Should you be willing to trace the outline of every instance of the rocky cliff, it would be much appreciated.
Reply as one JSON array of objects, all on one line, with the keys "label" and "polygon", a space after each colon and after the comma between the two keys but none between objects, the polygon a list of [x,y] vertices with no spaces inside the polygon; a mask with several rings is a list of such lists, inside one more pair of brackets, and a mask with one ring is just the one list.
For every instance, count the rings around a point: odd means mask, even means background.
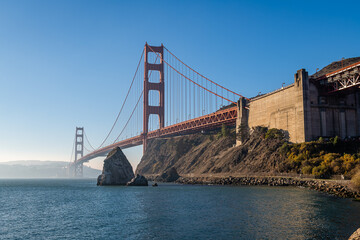
[{"label": "rocky cliff", "polygon": [[279,148],[283,143],[282,139],[272,138],[265,139],[265,133],[259,128],[254,130],[249,139],[246,140],[242,146],[235,147],[235,136],[234,132],[224,134],[217,132],[202,134],[201,133],[164,139],[156,139],[149,141],[147,150],[137,168],[136,172],[149,177],[154,177],[162,174],[172,167],[181,175],[192,174],[196,175],[207,174],[222,174],[226,175],[233,174],[257,174],[262,172],[271,173],[275,173],[284,171],[284,164],[286,157],[279,153]]}]

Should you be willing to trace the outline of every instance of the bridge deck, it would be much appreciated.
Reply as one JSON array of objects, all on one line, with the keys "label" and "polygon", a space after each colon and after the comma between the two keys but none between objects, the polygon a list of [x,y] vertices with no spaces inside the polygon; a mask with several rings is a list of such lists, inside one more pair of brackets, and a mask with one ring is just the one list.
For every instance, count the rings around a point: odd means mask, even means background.
[{"label": "bridge deck", "polygon": [[[228,125],[234,125],[236,121],[237,115],[237,107],[233,107],[222,110],[206,115],[186,121],[182,122],[149,132],[147,133],[147,139],[151,139],[161,137],[166,137],[179,135],[189,133],[197,132],[201,130],[210,130],[218,128],[223,124]],[[143,144],[144,135],[139,135],[134,137],[123,140],[99,149],[86,155],[74,162],[74,164],[78,164],[82,163],[87,162],[92,159],[97,157],[104,156],[114,148],[116,147],[120,147],[124,149]]]}]

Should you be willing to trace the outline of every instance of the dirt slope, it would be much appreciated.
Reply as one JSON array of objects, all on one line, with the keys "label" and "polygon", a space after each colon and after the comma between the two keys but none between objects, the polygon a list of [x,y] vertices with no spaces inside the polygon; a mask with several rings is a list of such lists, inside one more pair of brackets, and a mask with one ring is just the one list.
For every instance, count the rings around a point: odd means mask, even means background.
[{"label": "dirt slope", "polygon": [[257,130],[255,130],[248,140],[242,146],[234,147],[235,141],[234,133],[226,137],[218,137],[219,134],[196,134],[164,139],[156,139],[149,142],[148,148],[137,168],[136,172],[140,174],[149,176],[161,174],[171,167],[175,167],[180,175],[189,174],[210,174],[219,173],[230,174],[234,173],[239,174],[247,174],[264,172],[269,173],[274,173],[283,171],[283,163],[286,159],[278,152],[278,148],[282,145],[282,141],[275,139],[264,139],[264,133]]}]

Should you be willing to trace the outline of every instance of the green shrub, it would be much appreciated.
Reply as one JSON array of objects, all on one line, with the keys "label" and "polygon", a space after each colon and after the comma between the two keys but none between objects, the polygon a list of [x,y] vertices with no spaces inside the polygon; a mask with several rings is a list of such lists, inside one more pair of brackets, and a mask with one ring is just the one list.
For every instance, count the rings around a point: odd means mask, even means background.
[{"label": "green shrub", "polygon": [[318,166],[324,161],[320,158],[312,158],[308,160],[310,165],[313,166]]},{"label": "green shrub", "polygon": [[[293,172],[302,173],[308,172],[318,177],[324,178],[329,177],[333,174],[342,174],[349,177],[353,176],[356,171],[356,166],[360,166],[360,143],[353,141],[343,143],[338,136],[327,141],[321,138],[316,141],[300,143],[291,143],[285,142],[278,148],[278,152],[286,157],[287,157],[286,168]],[[276,138],[277,134],[277,130],[269,129],[266,134],[266,138]]]},{"label": "green shrub", "polygon": [[319,177],[323,174],[323,170],[321,166],[317,166],[312,169],[312,173],[315,177]]},{"label": "green shrub", "polygon": [[305,174],[312,174],[312,169],[314,169],[310,166],[304,166],[301,170],[302,173]]},{"label": "green shrub", "polygon": [[332,162],[338,160],[340,156],[340,154],[334,153],[328,153],[322,156],[323,160],[326,165],[331,165]]},{"label": "green shrub", "polygon": [[330,169],[327,167],[323,165],[319,165],[321,166],[314,167],[312,170],[312,173],[315,177],[320,178],[328,178],[330,175]]},{"label": "green shrub", "polygon": [[284,139],[285,137],[284,132],[280,130],[275,128],[272,128],[268,130],[265,135],[265,139]]},{"label": "green shrub", "polygon": [[338,145],[340,140],[338,136],[336,136],[333,140],[333,142],[332,142],[334,146],[337,146]]},{"label": "green shrub", "polygon": [[222,137],[227,137],[229,135],[229,131],[228,127],[224,124],[222,124],[221,133]]},{"label": "green shrub", "polygon": [[268,128],[266,127],[260,126],[256,126],[252,128],[254,132],[260,135],[262,137],[260,138],[265,138],[266,132],[267,134]]},{"label": "green shrub", "polygon": [[290,151],[291,150],[291,146],[286,142],[285,141],[279,149],[280,153],[284,154],[282,155],[287,155]]}]

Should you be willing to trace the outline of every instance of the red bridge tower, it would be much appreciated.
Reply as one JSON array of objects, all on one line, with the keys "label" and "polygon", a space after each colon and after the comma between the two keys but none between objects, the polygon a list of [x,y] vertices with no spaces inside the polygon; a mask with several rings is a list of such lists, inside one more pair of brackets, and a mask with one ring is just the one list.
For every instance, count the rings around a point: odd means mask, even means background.
[{"label": "red bridge tower", "polygon": [[[164,58],[163,51],[164,48],[162,44],[160,47],[149,46],[146,42],[144,51],[145,55],[144,60],[144,90],[143,125],[143,151],[145,152],[147,145],[147,139],[149,116],[152,114],[158,115],[159,119],[159,125],[160,129],[164,127],[164,83],[164,69],[163,56]],[[159,91],[159,103],[157,106],[153,106],[149,105],[149,92],[152,90]],[[148,62],[148,52],[152,52],[159,56],[160,56],[160,64],[152,63]],[[160,76],[159,82],[149,82],[149,74],[152,71],[158,71]]]},{"label": "red bridge tower", "polygon": [[77,160],[82,157],[83,157],[84,143],[84,128],[82,127],[76,127],[75,144],[75,156],[74,175],[76,177],[83,177],[83,163],[77,163]]}]

